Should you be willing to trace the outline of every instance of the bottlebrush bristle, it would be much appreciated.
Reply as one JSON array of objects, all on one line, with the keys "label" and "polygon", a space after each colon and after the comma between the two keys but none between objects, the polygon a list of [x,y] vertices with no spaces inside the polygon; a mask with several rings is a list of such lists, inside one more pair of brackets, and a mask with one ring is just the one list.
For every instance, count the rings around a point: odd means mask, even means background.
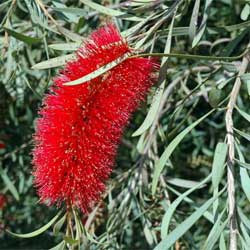
[{"label": "bottlebrush bristle", "polygon": [[69,206],[74,205],[87,213],[98,200],[105,189],[105,182],[108,178],[113,168],[117,149],[124,128],[128,123],[131,115],[145,97],[153,82],[151,75],[155,68],[155,62],[150,59],[142,58],[129,58],[102,75],[88,82],[73,86],[63,86],[64,83],[77,79],[86,75],[127,53],[132,52],[127,43],[112,23],[92,33],[77,52],[77,59],[68,63],[55,79],[48,95],[44,98],[43,105],[39,113],[40,117],[37,122],[36,132],[34,136],[35,144],[33,162],[34,168],[33,172],[41,201],[50,205],[55,203],[60,205],[63,201]]}]

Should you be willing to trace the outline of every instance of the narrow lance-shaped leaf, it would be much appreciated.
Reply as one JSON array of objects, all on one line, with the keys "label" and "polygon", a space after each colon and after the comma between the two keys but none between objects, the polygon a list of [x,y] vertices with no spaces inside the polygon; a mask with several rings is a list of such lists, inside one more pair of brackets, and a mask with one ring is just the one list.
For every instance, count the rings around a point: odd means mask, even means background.
[{"label": "narrow lance-shaped leaf", "polygon": [[226,206],[221,213],[219,215],[215,223],[210,231],[210,232],[202,248],[202,250],[212,250],[214,246],[219,239],[221,234],[228,222],[229,218],[229,217],[223,222],[221,221],[224,214],[226,210]]},{"label": "narrow lance-shaped leaf", "polygon": [[214,0],[206,0],[205,3],[204,13],[203,15],[202,22],[196,35],[194,38],[192,43],[192,47],[195,47],[198,43],[202,37],[205,31],[207,22],[209,9],[213,1]]},{"label": "narrow lance-shaped leaf", "polygon": [[224,168],[224,164],[226,159],[227,153],[227,144],[225,143],[219,142],[216,147],[214,155],[213,163],[212,168],[212,179],[213,187],[215,190],[218,186],[222,177]]},{"label": "narrow lance-shaped leaf", "polygon": [[64,250],[65,248],[66,243],[64,240],[52,248],[48,249],[51,250]]},{"label": "narrow lance-shaped leaf", "polygon": [[4,30],[7,31],[8,34],[12,36],[18,40],[19,40],[26,43],[27,44],[31,45],[35,43],[38,43],[42,41],[42,38],[31,37],[23,34],[21,33],[19,33],[11,29],[4,27]]},{"label": "narrow lance-shaped leaf", "polygon": [[[132,136],[138,136],[145,132],[148,128],[149,129],[155,119],[158,112],[166,82],[166,64],[168,57],[164,57],[162,60],[160,74],[159,81],[160,85],[157,89],[153,97],[152,103],[145,119],[139,128],[134,132]],[[170,25],[169,32],[167,40],[164,51],[164,53],[170,53],[171,45],[172,33],[174,24],[175,14]]]},{"label": "narrow lance-shaped leaf", "polygon": [[244,74],[240,76],[242,81],[245,83],[243,84],[246,84],[249,96],[250,94],[250,73],[245,73],[247,74]]},{"label": "narrow lance-shaped leaf", "polygon": [[215,199],[217,199],[219,195],[223,192],[224,192],[225,188],[215,197],[210,198],[208,201],[207,201],[193,213],[186,219],[175,228],[172,232],[167,235],[167,237],[162,240],[154,249],[155,250],[166,250],[170,248],[174,243],[188,231],[197,221],[207,210],[213,203]]},{"label": "narrow lance-shaped leaf", "polygon": [[220,236],[219,247],[220,250],[226,250],[227,249],[226,246],[225,240],[223,232],[222,232]]},{"label": "narrow lance-shaped leaf", "polygon": [[73,51],[77,50],[81,43],[79,42],[73,42],[71,43],[62,43],[54,44],[50,44],[48,47],[55,50],[71,51]]},{"label": "narrow lance-shaped leaf", "polygon": [[191,41],[192,41],[196,33],[197,26],[198,20],[199,11],[200,5],[200,0],[196,0],[194,5],[192,14],[189,27],[189,37]]},{"label": "narrow lance-shaped leaf", "polygon": [[74,59],[75,59],[75,55],[73,54],[68,54],[70,55],[66,55],[53,58],[39,63],[32,66],[32,69],[46,69],[60,66],[64,65],[67,61]]},{"label": "narrow lance-shaped leaf", "polygon": [[62,227],[65,222],[66,218],[66,214],[59,220],[58,221],[54,226],[53,229],[53,233],[56,234],[58,234]]},{"label": "narrow lance-shaped leaf", "polygon": [[250,121],[250,115],[244,111],[240,109],[236,106],[237,111],[239,112],[241,116],[247,120],[249,123]]},{"label": "narrow lance-shaped leaf", "polygon": [[73,81],[68,82],[63,85],[69,86],[78,85],[78,84],[82,84],[95,78],[103,74],[116,66],[120,63],[127,59],[131,54],[129,51],[128,53],[127,53],[115,60],[92,72],[91,73],[84,76],[80,78]]},{"label": "narrow lance-shaped leaf", "polygon": [[234,131],[235,131],[241,136],[247,140],[250,141],[250,134],[248,134],[235,128],[234,127]]},{"label": "narrow lance-shaped leaf", "polygon": [[156,163],[154,171],[153,179],[152,184],[152,193],[155,194],[158,181],[161,173],[167,161],[175,149],[187,134],[196,126],[207,117],[214,111],[214,109],[209,112],[196,121],[190,125],[174,138],[173,140],[167,147],[164,151],[160,158]]},{"label": "narrow lance-shaped leaf", "polygon": [[[248,172],[248,170],[244,168],[241,167],[240,170],[240,175],[241,185],[244,192],[248,200],[250,201],[250,178]],[[241,162],[245,163],[245,160],[243,155],[240,149],[238,144],[236,144],[236,148],[239,158]]]},{"label": "narrow lance-shaped leaf", "polygon": [[168,208],[162,220],[161,231],[161,238],[163,239],[167,237],[170,223],[172,217],[176,209],[181,202],[190,194],[197,189],[201,188],[201,187],[211,179],[211,173],[210,175],[205,178],[205,179],[198,184],[192,188],[188,190],[179,196]]},{"label": "narrow lance-shaped leaf", "polygon": [[38,235],[39,235],[44,232],[50,227],[54,224],[61,214],[61,210],[56,216],[51,219],[48,223],[39,229],[32,232],[31,233],[21,234],[14,233],[8,230],[6,230],[8,233],[14,236],[21,238],[29,238],[34,237]]}]

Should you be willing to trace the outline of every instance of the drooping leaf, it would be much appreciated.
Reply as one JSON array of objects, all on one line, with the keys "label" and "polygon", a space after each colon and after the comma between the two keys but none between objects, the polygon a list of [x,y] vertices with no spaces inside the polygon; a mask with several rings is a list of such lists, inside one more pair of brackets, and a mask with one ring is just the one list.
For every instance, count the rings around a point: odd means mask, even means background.
[{"label": "drooping leaf", "polygon": [[[248,170],[244,168],[241,167],[240,170],[240,175],[241,185],[243,190],[245,194],[248,199],[249,203],[250,201],[250,178],[248,172]],[[245,163],[245,159],[242,153],[238,144],[236,144],[236,148],[239,158],[242,163]]]},{"label": "drooping leaf", "polygon": [[44,232],[54,224],[61,214],[61,210],[60,212],[58,212],[56,216],[51,219],[48,223],[39,229],[36,230],[30,233],[22,234],[20,234],[14,233],[8,230],[6,230],[8,233],[14,236],[21,238],[31,238],[39,235]]},{"label": "drooping leaf", "polygon": [[218,186],[222,177],[223,173],[225,160],[226,160],[227,152],[228,147],[226,143],[219,142],[216,147],[214,155],[213,163],[212,168],[212,179],[213,187],[215,190]]},{"label": "drooping leaf", "polygon": [[198,184],[192,188],[188,190],[179,196],[168,208],[162,220],[161,231],[161,238],[164,239],[167,237],[169,229],[170,222],[173,215],[176,209],[181,202],[190,194],[194,191],[200,188],[205,184],[211,179],[211,174],[208,176],[202,181]]},{"label": "drooping leaf", "polygon": [[190,20],[189,31],[189,37],[191,41],[192,41],[195,36],[197,28],[198,23],[198,19],[200,4],[200,0],[195,0],[195,3],[193,9],[192,15]]},{"label": "drooping leaf", "polygon": [[57,221],[57,224],[56,222],[53,228],[53,232],[54,234],[58,234],[62,227],[65,222],[66,218],[66,213],[61,219]]},{"label": "drooping leaf", "polygon": [[156,162],[153,176],[152,187],[152,193],[155,194],[158,181],[158,180],[163,169],[167,161],[175,149],[188,133],[201,122],[213,112],[215,110],[212,110],[206,114],[196,121],[190,125],[174,138],[164,151],[159,160]]},{"label": "drooping leaf", "polygon": [[241,116],[247,120],[249,123],[250,121],[250,115],[244,111],[240,109],[236,106],[237,111],[239,112]]},{"label": "drooping leaf", "polygon": [[3,27],[5,31],[7,31],[8,34],[12,36],[18,40],[19,40],[26,43],[27,44],[31,45],[36,43],[40,43],[42,40],[42,38],[33,37],[25,35],[21,33],[15,31],[6,27]]},{"label": "drooping leaf", "polygon": [[48,250],[64,250],[65,248],[66,243],[64,240],[58,244],[54,247],[53,247]]},{"label": "drooping leaf", "polygon": [[32,66],[32,69],[47,69],[55,67],[58,67],[64,65],[68,61],[75,59],[75,55],[73,54],[68,54],[70,55],[66,55],[53,58],[39,63]]},{"label": "drooping leaf", "polygon": [[[182,222],[171,232],[153,249],[156,250],[160,250],[164,249],[166,250],[170,248],[174,243],[192,227],[207,210],[213,203],[215,199],[219,198],[217,197],[213,197],[208,200],[200,207],[186,219]],[[224,190],[223,190],[217,195],[219,196]]]},{"label": "drooping leaf", "polygon": [[[147,115],[145,119],[139,128],[134,132],[132,136],[138,136],[142,134],[148,129],[149,129],[156,117],[162,98],[162,97],[166,82],[166,64],[168,57],[166,57],[162,59],[162,60],[160,72],[159,81],[160,86],[157,89],[153,97],[153,99],[149,110]],[[168,37],[165,46],[164,53],[170,53],[171,47],[172,33],[174,25],[174,16],[170,25]]]},{"label": "drooping leaf", "polygon": [[225,227],[228,223],[229,219],[229,217],[223,222],[222,223],[222,218],[225,212],[225,208],[219,215],[210,232],[202,248],[202,250],[211,250],[215,247],[214,246],[219,239],[221,234],[223,231]]}]

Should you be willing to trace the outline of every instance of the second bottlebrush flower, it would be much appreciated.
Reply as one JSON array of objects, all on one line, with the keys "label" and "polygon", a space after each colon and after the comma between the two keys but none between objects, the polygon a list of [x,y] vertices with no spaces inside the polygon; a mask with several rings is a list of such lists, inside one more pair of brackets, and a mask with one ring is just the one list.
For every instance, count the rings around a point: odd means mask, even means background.
[{"label": "second bottlebrush flower", "polygon": [[128,123],[131,115],[142,101],[153,84],[152,73],[157,66],[153,60],[144,58],[128,58],[103,74],[82,84],[71,86],[63,85],[66,83],[78,79],[123,56],[132,52],[128,44],[121,36],[117,29],[112,23],[93,32],[90,36],[78,50],[76,54],[77,59],[68,63],[55,79],[48,95],[44,98],[42,107],[39,113],[41,117],[38,119],[36,132],[34,136],[35,146],[33,153],[34,175],[35,181],[41,201],[50,205],[55,203],[60,205],[65,202],[67,206],[75,206],[87,213],[98,200],[105,189],[105,182],[108,178],[114,165],[117,150],[124,128]]}]

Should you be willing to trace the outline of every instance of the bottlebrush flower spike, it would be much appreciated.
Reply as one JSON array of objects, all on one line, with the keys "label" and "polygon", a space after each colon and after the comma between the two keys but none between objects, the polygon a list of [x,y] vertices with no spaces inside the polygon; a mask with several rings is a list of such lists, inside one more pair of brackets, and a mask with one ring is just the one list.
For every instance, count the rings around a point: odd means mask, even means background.
[{"label": "bottlebrush flower spike", "polygon": [[108,178],[112,170],[118,145],[124,128],[127,124],[132,113],[143,99],[154,81],[151,74],[156,65],[151,59],[139,58],[130,58],[122,62],[102,75],[82,84],[73,86],[64,86],[65,83],[78,79],[92,72],[126,54],[132,52],[127,43],[112,23],[92,33],[90,36],[78,50],[76,54],[77,59],[67,63],[59,76],[55,78],[49,94],[45,97],[42,108],[39,112],[41,116],[38,120],[36,132],[34,137],[35,141],[34,156],[33,160],[35,181],[41,201],[50,205],[55,203],[60,205],[63,201],[69,206],[73,205],[79,208],[84,212],[88,212],[105,189],[105,182]]},{"label": "bottlebrush flower spike", "polygon": [[7,200],[5,195],[0,193],[0,210],[2,210],[7,203]]}]

